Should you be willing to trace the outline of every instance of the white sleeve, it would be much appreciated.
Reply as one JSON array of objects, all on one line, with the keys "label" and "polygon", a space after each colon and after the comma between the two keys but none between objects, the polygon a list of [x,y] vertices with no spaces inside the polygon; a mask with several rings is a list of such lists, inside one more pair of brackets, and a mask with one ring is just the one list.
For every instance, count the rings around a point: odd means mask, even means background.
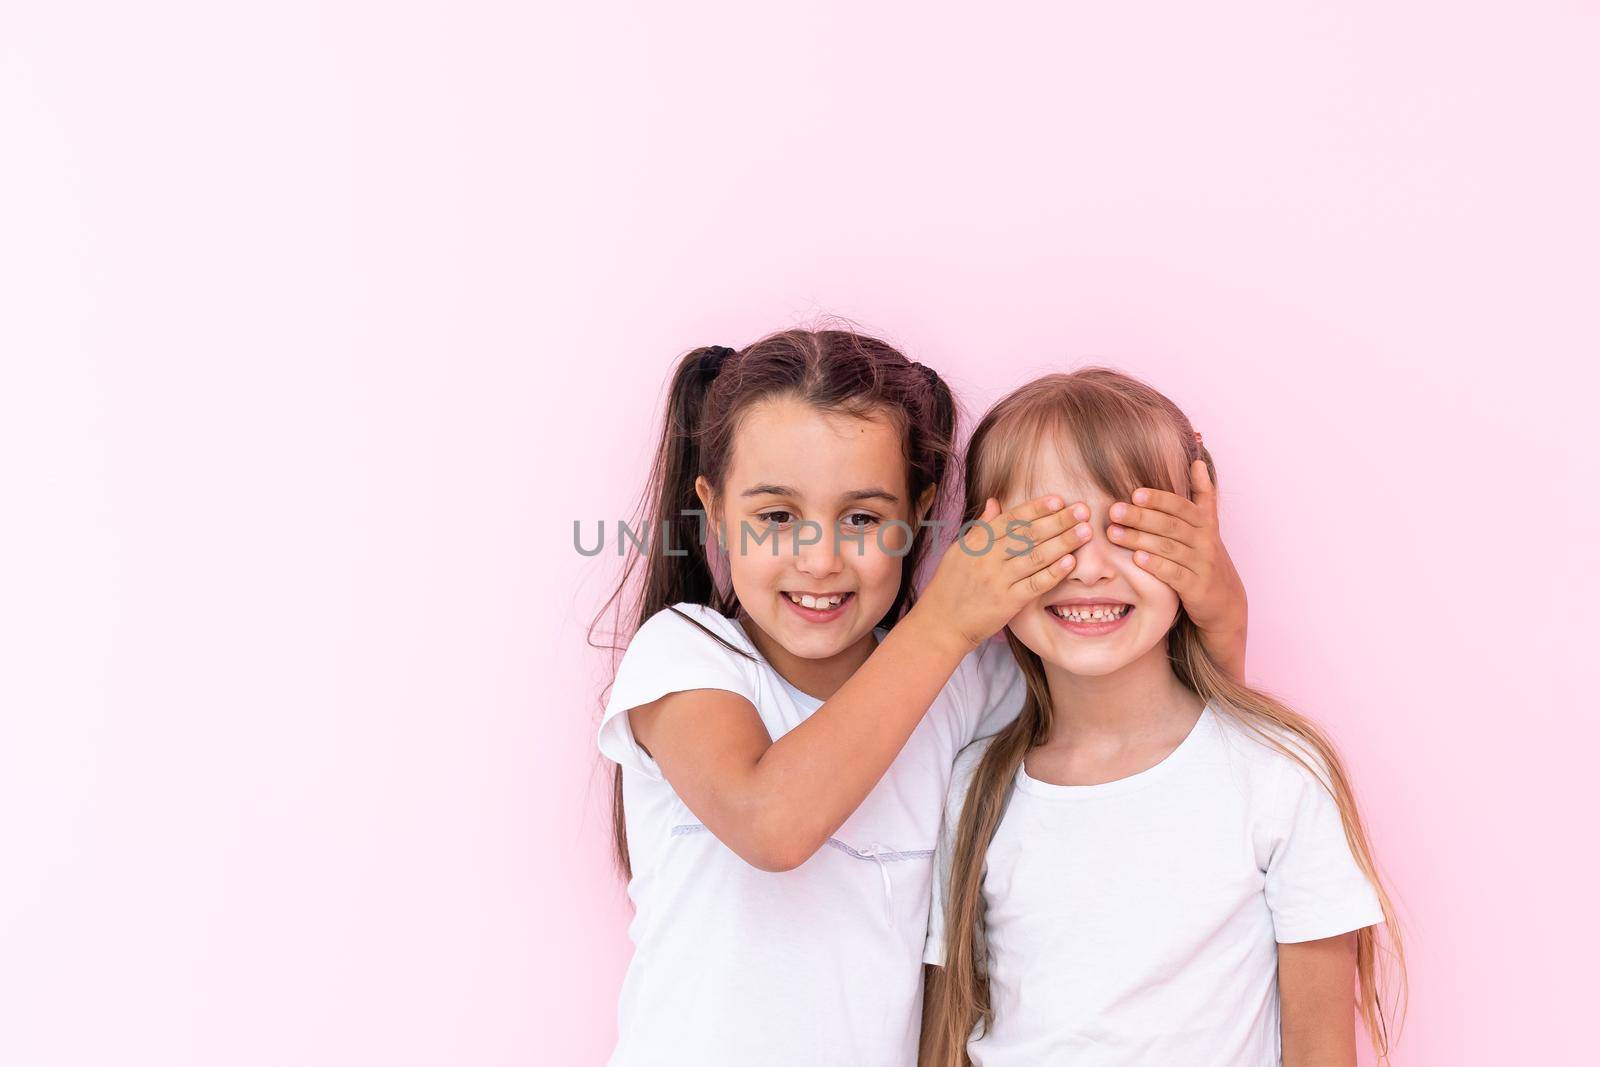
[{"label": "white sleeve", "polygon": [[961,740],[963,746],[977,739],[993,736],[1016,719],[1022,708],[1026,694],[1026,682],[1005,638],[990,638],[969,655],[963,665],[967,673],[964,698],[966,709],[965,723],[966,731]]},{"label": "white sleeve", "polygon": [[700,626],[669,607],[653,615],[636,631],[621,660],[598,732],[598,747],[606,758],[657,781],[663,778],[654,760],[635,740],[627,714],[631,709],[652,702],[669,693],[697,689],[719,689],[735,692],[755,704],[757,695],[754,665],[741,651],[727,647]]},{"label": "white sleeve", "polygon": [[[1345,836],[1339,809],[1327,787],[1305,768],[1285,757],[1281,760],[1272,815],[1278,828],[1265,873],[1265,897],[1271,913],[1277,942],[1292,943],[1331,937],[1383,922],[1383,913],[1375,890],[1358,865]],[[1311,757],[1320,775],[1327,771]]]},{"label": "white sleeve", "polygon": [[931,899],[927,933],[923,956],[924,963],[943,967],[945,956],[945,913],[955,841],[967,794],[977,767],[989,743],[984,741],[969,745],[957,756],[947,792],[941,829],[935,849]]}]

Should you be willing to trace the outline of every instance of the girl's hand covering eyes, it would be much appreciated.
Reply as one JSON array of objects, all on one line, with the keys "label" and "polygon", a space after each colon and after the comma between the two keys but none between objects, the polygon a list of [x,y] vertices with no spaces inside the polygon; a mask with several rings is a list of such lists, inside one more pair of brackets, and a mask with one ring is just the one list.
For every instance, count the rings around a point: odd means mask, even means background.
[{"label": "girl's hand covering eyes", "polygon": [[935,572],[914,609],[938,635],[949,638],[957,652],[970,651],[1004,627],[1034,598],[1058,584],[1071,570],[1076,560],[1071,554],[1091,535],[1088,506],[1080,502],[1066,508],[1059,497],[1040,497],[1005,513],[991,497],[982,515],[943,555]]},{"label": "girl's hand covering eyes", "polygon": [[1177,592],[1185,609],[1200,631],[1203,643],[1213,658],[1236,679],[1243,681],[1247,624],[1246,590],[1220,536],[1216,493],[1204,461],[1196,460],[1191,467],[1194,501],[1160,490],[1141,488],[1133,492],[1134,502],[1115,502],[1110,511],[1109,540],[1134,552],[1135,564],[1155,575]]}]

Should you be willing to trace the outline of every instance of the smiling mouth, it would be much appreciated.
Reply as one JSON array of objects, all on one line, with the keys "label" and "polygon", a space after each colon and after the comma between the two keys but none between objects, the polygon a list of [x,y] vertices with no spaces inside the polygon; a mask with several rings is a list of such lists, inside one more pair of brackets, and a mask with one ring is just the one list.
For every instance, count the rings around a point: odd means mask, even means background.
[{"label": "smiling mouth", "polygon": [[1107,604],[1090,606],[1080,605],[1055,605],[1047,607],[1047,611],[1065,621],[1080,623],[1111,622],[1123,618],[1133,610],[1132,605],[1126,604]]},{"label": "smiling mouth", "polygon": [[797,606],[822,611],[827,611],[837,607],[854,596],[854,592],[837,593],[818,596],[811,594],[800,594],[784,592],[784,596]]}]

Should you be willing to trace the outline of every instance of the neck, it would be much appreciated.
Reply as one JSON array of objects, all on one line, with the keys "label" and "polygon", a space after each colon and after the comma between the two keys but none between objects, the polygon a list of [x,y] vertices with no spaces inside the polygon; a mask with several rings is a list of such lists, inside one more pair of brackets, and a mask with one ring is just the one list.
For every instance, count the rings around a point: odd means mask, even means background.
[{"label": "neck", "polygon": [[1172,669],[1164,640],[1138,659],[1107,675],[1075,675],[1050,662],[1043,663],[1049,687],[1053,716],[1050,740],[1072,742],[1082,740],[1126,740],[1163,732],[1175,726],[1191,725],[1204,704],[1196,694],[1181,683]]},{"label": "neck", "polygon": [[758,651],[786,681],[801,691],[822,700],[829,700],[870,656],[877,646],[876,634],[871,631],[842,651],[824,659],[809,659],[795,655],[765,632],[751,617],[741,611],[738,619]]}]

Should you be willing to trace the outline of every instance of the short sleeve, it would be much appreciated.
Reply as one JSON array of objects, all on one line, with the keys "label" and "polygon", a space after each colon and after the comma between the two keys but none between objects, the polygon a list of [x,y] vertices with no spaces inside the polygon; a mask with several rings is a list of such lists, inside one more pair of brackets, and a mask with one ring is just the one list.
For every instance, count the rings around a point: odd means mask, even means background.
[{"label": "short sleeve", "polygon": [[[672,692],[700,689],[721,689],[736,693],[756,704],[757,687],[753,661],[671,607],[654,614],[635,633],[622,658],[598,732],[598,747],[606,758],[657,781],[662,777],[654,759],[635,741],[627,714],[631,709],[652,702]],[[704,618],[707,608],[686,604],[677,606],[715,631],[719,619]]]},{"label": "short sleeve", "polygon": [[[1280,760],[1273,816],[1279,826],[1265,873],[1265,896],[1273,921],[1277,942],[1293,943],[1331,937],[1383,922],[1383,915],[1377,893],[1357,863],[1345,835],[1338,806],[1325,785],[1308,770],[1285,757]],[[1313,759],[1321,775],[1326,771]]]},{"label": "short sleeve", "polygon": [[964,699],[966,732],[960,742],[965,745],[977,739],[993,736],[1016,719],[1022,708],[1026,694],[1026,683],[1009,645],[1002,639],[990,639],[969,654],[963,666],[966,676]]},{"label": "short sleeve", "polygon": [[988,744],[986,740],[969,745],[958,754],[947,792],[940,833],[935,848],[929,920],[923,956],[924,963],[943,967],[945,956],[945,911],[948,895],[954,849],[961,815],[972,780]]}]

